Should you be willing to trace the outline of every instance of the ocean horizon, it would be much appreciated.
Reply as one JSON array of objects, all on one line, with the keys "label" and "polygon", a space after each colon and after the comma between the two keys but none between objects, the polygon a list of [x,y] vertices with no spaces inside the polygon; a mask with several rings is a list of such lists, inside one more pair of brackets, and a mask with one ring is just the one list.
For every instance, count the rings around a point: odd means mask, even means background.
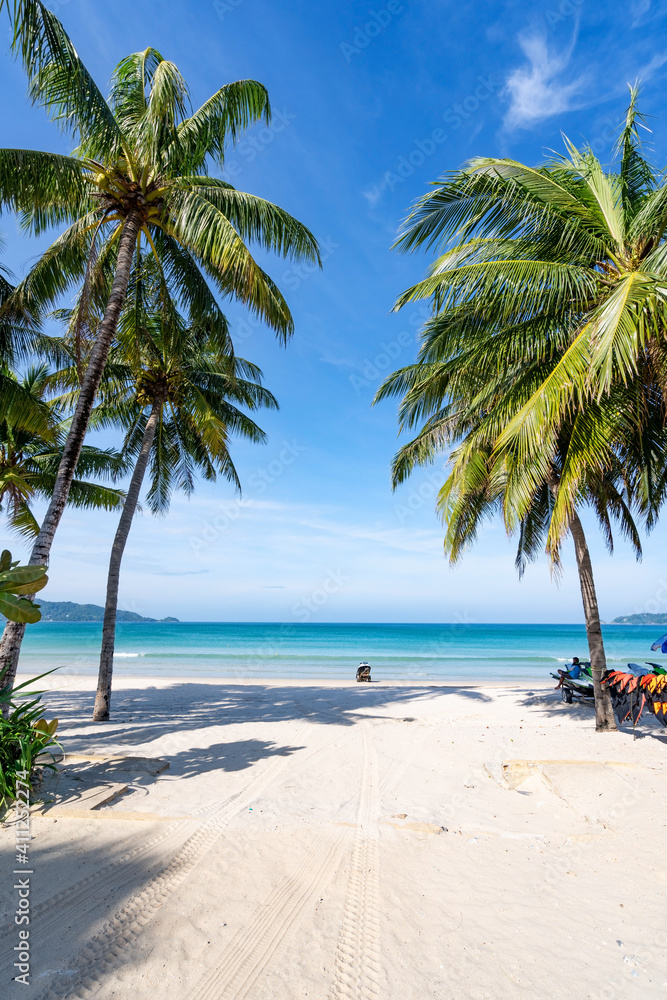
[{"label": "ocean horizon", "polygon": [[[117,675],[255,679],[352,679],[361,659],[370,662],[374,679],[426,681],[433,680],[528,681],[549,680],[549,674],[576,655],[583,660],[589,658],[584,624],[402,623],[136,622],[118,624],[114,668]],[[102,626],[97,622],[42,622],[27,628],[19,669],[23,673],[39,673],[57,667],[65,674],[97,674]],[[602,626],[609,667],[622,667],[628,662],[665,661],[661,654],[651,654],[650,647],[665,626],[611,624]]]}]

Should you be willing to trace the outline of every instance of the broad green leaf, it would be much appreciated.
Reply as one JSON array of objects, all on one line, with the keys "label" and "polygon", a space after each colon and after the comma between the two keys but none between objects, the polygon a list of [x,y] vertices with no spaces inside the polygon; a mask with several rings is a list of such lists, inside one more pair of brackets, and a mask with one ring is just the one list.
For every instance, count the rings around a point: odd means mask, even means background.
[{"label": "broad green leaf", "polygon": [[4,615],[8,620],[20,623],[37,623],[41,618],[41,612],[38,606],[23,598],[19,598],[14,596],[10,593],[4,591],[0,593],[0,614]]}]

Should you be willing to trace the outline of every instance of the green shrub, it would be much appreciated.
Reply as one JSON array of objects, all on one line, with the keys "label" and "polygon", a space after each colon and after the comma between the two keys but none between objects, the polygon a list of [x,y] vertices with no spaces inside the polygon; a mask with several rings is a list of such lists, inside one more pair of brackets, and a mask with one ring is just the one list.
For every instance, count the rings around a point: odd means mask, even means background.
[{"label": "green shrub", "polygon": [[29,685],[47,674],[42,675],[12,688],[6,687],[0,690],[0,707],[9,706],[7,714],[0,716],[0,811],[4,811],[16,797],[17,774],[33,776],[37,761],[40,756],[39,765],[55,770],[54,748],[62,749],[61,744],[54,738],[58,723],[57,718],[48,723],[43,715],[44,708],[41,704],[41,692],[24,690]]}]

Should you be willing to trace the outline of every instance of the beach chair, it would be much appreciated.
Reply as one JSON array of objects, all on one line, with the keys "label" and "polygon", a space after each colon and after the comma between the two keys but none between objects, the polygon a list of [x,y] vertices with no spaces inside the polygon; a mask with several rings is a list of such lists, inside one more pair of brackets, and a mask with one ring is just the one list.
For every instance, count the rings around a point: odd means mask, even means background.
[{"label": "beach chair", "polygon": [[371,682],[371,670],[370,665],[366,662],[361,662],[356,672],[356,682]]}]

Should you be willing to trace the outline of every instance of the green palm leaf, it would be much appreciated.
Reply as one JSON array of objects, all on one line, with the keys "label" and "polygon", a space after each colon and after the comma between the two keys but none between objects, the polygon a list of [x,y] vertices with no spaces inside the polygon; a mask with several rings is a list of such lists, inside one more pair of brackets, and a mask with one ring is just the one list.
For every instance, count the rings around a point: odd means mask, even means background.
[{"label": "green palm leaf", "polygon": [[175,153],[185,172],[194,172],[202,169],[208,156],[222,167],[227,143],[236,141],[240,134],[256,122],[264,120],[268,125],[271,115],[268,93],[263,85],[253,80],[242,80],[222,87],[189,118],[182,121],[179,126]]}]

